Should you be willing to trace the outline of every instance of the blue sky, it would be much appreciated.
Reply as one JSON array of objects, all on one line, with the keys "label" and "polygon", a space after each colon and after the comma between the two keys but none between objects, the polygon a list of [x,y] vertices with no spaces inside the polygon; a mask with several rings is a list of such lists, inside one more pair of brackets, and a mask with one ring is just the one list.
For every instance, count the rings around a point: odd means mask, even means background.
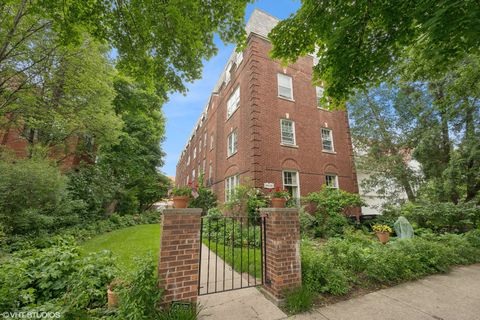
[{"label": "blue sky", "polygon": [[[186,95],[178,94],[172,94],[168,103],[164,105],[163,110],[167,120],[166,131],[166,139],[162,146],[165,153],[166,151],[165,164],[160,170],[170,176],[175,176],[176,164],[180,154],[198,118],[207,102],[215,84],[219,77],[227,61],[235,46],[234,44],[224,45],[217,36],[215,42],[219,49],[218,54],[208,61],[204,61],[204,68],[202,78],[192,83],[187,84],[188,91]],[[300,6],[300,0],[261,0],[248,5],[246,11],[245,20],[246,22],[255,8],[261,9],[281,19],[287,18],[291,14],[295,12]]]}]

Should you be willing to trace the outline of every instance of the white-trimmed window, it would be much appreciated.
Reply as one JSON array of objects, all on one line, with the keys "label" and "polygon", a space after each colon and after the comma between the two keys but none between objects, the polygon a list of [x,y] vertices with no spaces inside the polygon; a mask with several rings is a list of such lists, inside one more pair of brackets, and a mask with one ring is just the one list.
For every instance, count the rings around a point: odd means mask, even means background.
[{"label": "white-trimmed window", "polygon": [[213,175],[213,170],[212,161],[210,161],[209,166],[209,171],[208,178],[210,181],[211,184],[211,180]]},{"label": "white-trimmed window", "polygon": [[227,157],[228,157],[236,153],[237,151],[237,143],[238,139],[237,135],[237,131],[236,129],[232,131],[228,137],[227,153]]},{"label": "white-trimmed window", "polygon": [[323,128],[321,129],[322,147],[323,151],[328,151],[333,152],[334,150],[333,137],[332,130],[330,129]]},{"label": "white-trimmed window", "polygon": [[199,143],[199,147],[197,148],[199,148],[198,153],[199,151],[199,156],[200,156],[202,149],[202,142],[200,139]]},{"label": "white-trimmed window", "polygon": [[316,92],[317,106],[318,108],[322,108],[322,106],[321,101],[324,96],[324,88],[319,86],[316,86]]},{"label": "white-trimmed window", "polygon": [[281,143],[287,145],[294,145],[296,144],[295,135],[295,125],[294,121],[286,119],[281,119]]},{"label": "white-trimmed window", "polygon": [[291,77],[284,74],[279,73],[277,74],[278,88],[278,96],[281,97],[293,100],[293,92],[292,79]]},{"label": "white-trimmed window", "polygon": [[193,153],[193,159],[197,158],[196,157],[197,152],[197,148],[195,146]]},{"label": "white-trimmed window", "polygon": [[283,188],[288,190],[293,199],[297,199],[297,202],[300,198],[299,187],[299,183],[298,172],[296,171],[283,171]]},{"label": "white-trimmed window", "polygon": [[214,137],[213,133],[210,137],[210,149],[211,151],[214,147]]},{"label": "white-trimmed window", "polygon": [[204,143],[203,141],[205,152],[207,149],[207,132],[205,132],[204,135]]},{"label": "white-trimmed window", "polygon": [[239,66],[243,60],[243,51],[237,53],[236,62],[237,66]]},{"label": "white-trimmed window", "polygon": [[194,168],[192,171],[192,183],[195,179],[195,173],[196,173]]},{"label": "white-trimmed window", "polygon": [[332,188],[339,188],[338,181],[338,176],[334,174],[326,174],[325,178],[326,184],[326,186]]},{"label": "white-trimmed window", "polygon": [[206,159],[203,159],[202,169],[202,173],[205,174],[206,170],[205,172],[206,168]]},{"label": "white-trimmed window", "polygon": [[190,154],[187,159],[187,165],[191,164],[190,163]]},{"label": "white-trimmed window", "polygon": [[235,188],[239,183],[239,175],[232,175],[234,176],[227,177],[225,181],[225,201],[229,201],[231,197],[234,193],[235,192]]},{"label": "white-trimmed window", "polygon": [[233,114],[238,107],[240,102],[240,87],[239,85],[231,95],[227,102],[227,119]]},{"label": "white-trimmed window", "polygon": [[200,161],[198,164],[198,172],[197,170],[198,174],[198,177],[200,177],[202,173],[201,168]]}]

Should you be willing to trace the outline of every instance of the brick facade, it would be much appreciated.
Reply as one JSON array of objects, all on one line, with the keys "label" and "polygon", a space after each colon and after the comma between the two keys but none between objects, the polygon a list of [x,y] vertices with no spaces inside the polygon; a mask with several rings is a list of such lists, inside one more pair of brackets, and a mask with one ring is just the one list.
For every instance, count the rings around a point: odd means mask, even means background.
[{"label": "brick facade", "polygon": [[264,287],[277,299],[283,298],[284,290],[300,287],[302,283],[301,278],[300,239],[300,230],[298,209],[292,208],[264,208],[260,210],[262,216],[266,216],[266,230],[265,283]]},{"label": "brick facade", "polygon": [[202,209],[165,209],[162,216],[162,228],[158,271],[161,284],[165,291],[163,299],[165,304],[177,301],[196,303],[198,292],[200,245],[201,213]]},{"label": "brick facade", "polygon": [[[239,59],[239,55],[234,52],[191,136],[177,164],[176,185],[183,185],[198,179],[198,170],[204,172],[207,183],[217,195],[220,201],[225,201],[225,181],[228,176],[239,175],[241,183],[249,181],[257,188],[262,188],[266,182],[283,187],[283,170],[297,172],[299,194],[303,196],[311,192],[318,191],[326,181],[326,174],[337,175],[339,187],[344,190],[357,193],[358,189],[347,115],[346,111],[328,111],[317,107],[316,87],[312,84],[312,68],[315,60],[310,56],[302,57],[296,62],[285,67],[268,56],[272,46],[267,38],[253,31],[248,34],[247,45],[242,53],[243,59]],[[281,119],[288,119],[294,121],[296,142],[294,146],[281,145]],[[279,97],[277,83],[277,74],[284,74],[292,77],[293,96],[291,100]],[[227,119],[227,101],[237,87],[240,87],[240,105],[231,116]],[[321,127],[332,130],[334,151],[326,152],[322,150]],[[238,132],[238,151],[231,156],[227,157],[227,145],[228,135],[234,130]],[[267,15],[255,10],[253,15]],[[247,23],[247,30],[253,29]]]},{"label": "brick facade", "polygon": [[[88,163],[93,163],[94,161],[93,157],[87,153],[78,152],[78,146],[80,143],[80,138],[76,136],[71,136],[66,141],[64,145],[50,148],[50,152],[49,154],[50,158],[57,160],[63,170],[71,169],[79,165],[81,161]],[[24,136],[22,127],[15,125],[9,125],[0,130],[0,148],[3,147],[7,150],[9,150],[18,158],[26,158],[29,154],[29,142]]]}]

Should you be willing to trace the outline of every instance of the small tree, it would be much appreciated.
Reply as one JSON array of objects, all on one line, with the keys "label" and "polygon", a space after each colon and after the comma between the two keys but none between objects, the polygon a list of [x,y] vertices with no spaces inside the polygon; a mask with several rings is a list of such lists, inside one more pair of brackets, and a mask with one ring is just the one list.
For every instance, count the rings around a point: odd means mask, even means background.
[{"label": "small tree", "polygon": [[319,192],[314,192],[307,195],[304,199],[305,202],[314,206],[314,220],[311,226],[314,231],[314,235],[319,237],[330,236],[334,236],[343,233],[343,229],[348,223],[345,213],[350,209],[364,205],[363,201],[358,194],[351,193],[338,189],[323,186]]}]

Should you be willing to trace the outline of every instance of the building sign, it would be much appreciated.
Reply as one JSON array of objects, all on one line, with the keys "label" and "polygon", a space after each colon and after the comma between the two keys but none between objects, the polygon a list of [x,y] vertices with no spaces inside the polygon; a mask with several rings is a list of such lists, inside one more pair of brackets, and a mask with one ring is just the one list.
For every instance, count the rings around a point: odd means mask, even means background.
[{"label": "building sign", "polygon": [[267,189],[273,189],[274,187],[274,183],[264,183],[264,188]]}]

